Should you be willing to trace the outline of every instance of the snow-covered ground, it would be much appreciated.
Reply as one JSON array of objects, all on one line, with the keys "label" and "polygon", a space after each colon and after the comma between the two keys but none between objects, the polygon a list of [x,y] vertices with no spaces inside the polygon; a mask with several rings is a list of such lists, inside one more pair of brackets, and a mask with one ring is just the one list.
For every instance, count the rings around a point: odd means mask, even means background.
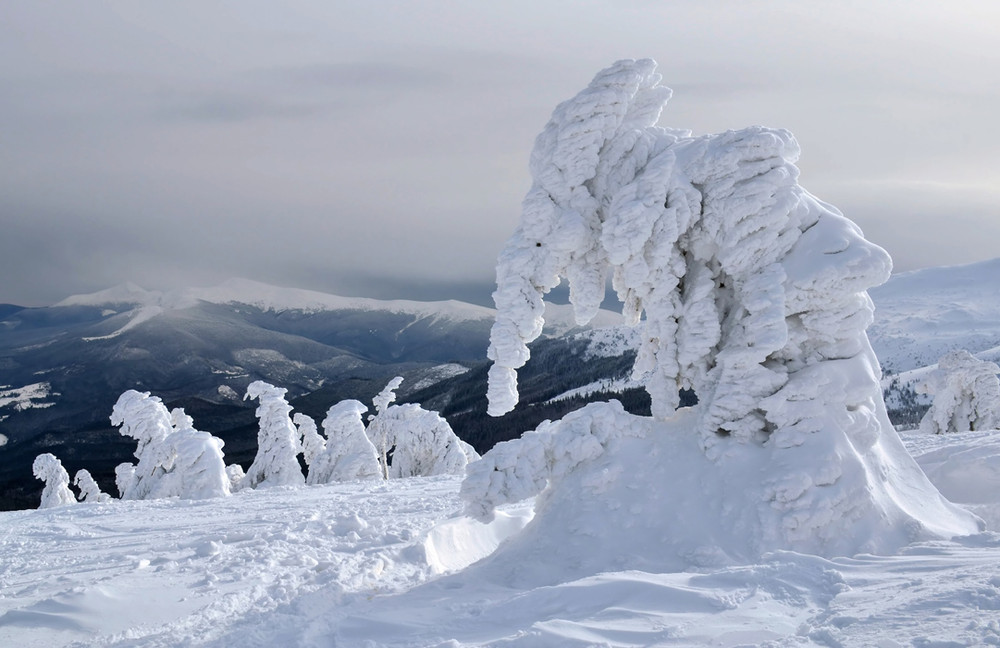
[{"label": "snow-covered ground", "polygon": [[[462,516],[458,476],[263,489],[209,501],[122,501],[0,514],[0,646],[442,646],[749,646],[939,646],[1000,645],[1000,535],[990,532],[944,541],[914,543],[892,556],[861,555],[829,559],[789,552],[770,553],[754,564],[718,565],[674,572],[608,571],[585,576],[545,574],[550,584],[530,586],[521,566],[494,560],[473,564],[530,520],[531,502],[506,508],[489,527]],[[935,436],[904,435],[904,442],[939,488],[954,500],[966,502],[995,529],[1000,519],[1000,433],[976,432]],[[698,521],[678,519],[678,533]]]}]

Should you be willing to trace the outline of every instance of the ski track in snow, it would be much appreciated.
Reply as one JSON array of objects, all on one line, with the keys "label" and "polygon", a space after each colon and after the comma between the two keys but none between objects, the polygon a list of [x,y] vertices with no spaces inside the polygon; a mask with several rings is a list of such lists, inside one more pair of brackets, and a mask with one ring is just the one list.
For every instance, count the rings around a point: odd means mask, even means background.
[{"label": "ski track in snow", "polygon": [[[305,487],[277,487],[211,500],[122,501],[0,514],[0,646],[367,646],[371,647],[554,646],[933,646],[1000,645],[1000,535],[989,532],[948,541],[916,543],[893,556],[862,555],[829,559],[789,552],[768,553],[758,564],[715,567],[673,573],[607,572],[525,590],[508,584],[517,567],[492,561],[471,565],[524,525],[532,513],[530,502],[506,508],[489,527],[459,515],[458,476]],[[1000,499],[992,480],[1000,473],[1000,436],[980,432],[945,436],[905,435],[908,447],[942,488],[977,500],[973,507],[988,519]],[[963,475],[984,487],[958,489]]]}]

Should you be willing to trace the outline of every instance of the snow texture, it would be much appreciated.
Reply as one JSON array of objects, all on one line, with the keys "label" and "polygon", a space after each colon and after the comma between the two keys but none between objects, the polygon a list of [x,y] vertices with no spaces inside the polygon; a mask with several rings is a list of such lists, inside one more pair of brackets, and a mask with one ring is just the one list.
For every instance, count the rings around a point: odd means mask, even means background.
[{"label": "snow texture", "polygon": [[319,484],[357,480],[381,479],[383,475],[375,447],[366,434],[362,417],[368,407],[356,400],[344,400],[329,408],[323,423],[323,428],[326,435],[325,450],[317,456],[310,465],[307,480],[307,484]]},{"label": "snow texture", "polygon": [[299,434],[289,415],[292,409],[285,399],[286,389],[273,386],[263,381],[255,381],[248,386],[245,398],[258,399],[259,403],[256,413],[259,420],[258,450],[253,463],[247,471],[240,487],[251,488],[304,484],[305,480],[297,459],[300,449]]},{"label": "snow texture", "polygon": [[113,409],[111,417],[112,424],[121,426],[120,434],[137,439],[137,448],[135,454],[138,464],[121,464],[116,469],[116,480],[122,499],[154,499],[172,497],[187,499],[202,499],[229,495],[230,489],[222,452],[223,442],[208,433],[194,430],[192,420],[181,408],[169,413],[159,398],[144,392],[129,390],[120,396]]},{"label": "snow texture", "polygon": [[75,496],[69,487],[69,475],[58,459],[52,453],[44,453],[37,456],[33,463],[33,473],[36,478],[45,482],[41,496],[40,509],[57,507],[77,503]]},{"label": "snow texture", "polygon": [[[592,406],[582,415],[540,428],[541,436],[499,445],[474,466],[463,494],[476,516],[487,517],[490,506],[547,488],[543,501],[561,501],[559,507],[542,507],[526,532],[543,547],[555,522],[586,527],[571,520],[580,488],[589,480],[602,480],[597,470],[633,472],[610,457],[604,441],[639,434],[651,453],[662,428],[694,436],[707,463],[699,480],[719,483],[716,499],[702,501],[703,489],[690,496],[710,510],[713,501],[725,503],[719,514],[743,521],[723,532],[748,535],[757,551],[788,549],[826,555],[864,551],[890,552],[916,537],[943,537],[976,531],[981,521],[943,499],[907,454],[887,418],[880,385],[880,369],[865,332],[874,312],[866,290],[887,280],[892,264],[887,252],[865,240],[856,224],[797,185],[799,146],[788,131],[756,127],[699,137],[653,127],[668,96],[651,60],[625,60],[599,73],[587,89],[560,105],[536,142],[529,163],[534,182],[525,200],[521,222],[498,259],[496,300],[497,314],[490,345],[489,414],[501,415],[517,404],[516,370],[529,359],[527,344],[542,332],[542,296],[566,277],[579,322],[586,322],[602,301],[609,272],[629,323],[643,325],[633,377],[645,383],[657,423],[625,414],[617,405]],[[650,484],[634,483],[652,515],[655,491],[688,493],[690,485],[652,475]],[[576,429],[586,446],[577,457],[554,458],[547,437],[572,437]],[[690,412],[674,415],[680,388],[693,389],[700,401]],[[607,494],[592,504],[613,511],[622,502]],[[550,550],[574,560],[568,548],[551,546]]]},{"label": "snow texture", "polygon": [[86,502],[103,503],[112,500],[111,496],[101,491],[100,487],[87,469],[79,469],[74,478],[73,483],[80,491],[80,501]]},{"label": "snow texture", "polygon": [[1000,371],[1000,365],[980,360],[967,351],[959,350],[944,355],[938,362],[937,369],[931,372],[925,381],[917,386],[917,392],[934,394],[932,405],[920,422],[920,432],[936,434],[994,429],[1000,427],[1000,380],[997,375]]}]

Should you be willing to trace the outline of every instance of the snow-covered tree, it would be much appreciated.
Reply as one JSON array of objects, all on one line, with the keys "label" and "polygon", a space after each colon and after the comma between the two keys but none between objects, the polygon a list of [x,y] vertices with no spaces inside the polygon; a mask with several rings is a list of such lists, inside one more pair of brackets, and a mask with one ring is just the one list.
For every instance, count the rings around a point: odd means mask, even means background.
[{"label": "snow-covered tree", "polygon": [[371,421],[379,414],[383,412],[391,403],[395,402],[396,398],[395,390],[400,386],[403,381],[403,377],[397,376],[392,379],[373,399],[373,404],[375,408],[374,414],[369,415],[368,420]]},{"label": "snow-covered tree", "polygon": [[79,469],[74,478],[73,483],[80,491],[80,501],[101,503],[110,501],[112,499],[110,495],[101,491],[100,487],[87,469]]},{"label": "snow-covered tree", "polygon": [[292,409],[285,399],[286,389],[279,388],[262,381],[255,381],[249,385],[244,398],[259,399],[259,405],[256,414],[260,422],[258,437],[258,450],[253,463],[247,471],[243,483],[243,487],[256,488],[261,486],[302,485],[305,480],[296,457],[300,451],[299,434],[289,415]]},{"label": "snow-covered tree", "polygon": [[370,438],[378,439],[378,443],[391,451],[391,460],[383,453],[380,458],[383,474],[390,478],[396,478],[445,474],[463,474],[468,461],[479,458],[474,450],[456,436],[447,421],[436,412],[426,410],[414,403],[387,407],[372,420],[367,431]]},{"label": "snow-covered tree", "polygon": [[[585,324],[598,311],[609,275],[630,323],[643,327],[633,374],[649,391],[656,421],[673,418],[680,388],[692,389],[698,396],[693,425],[703,454],[722,472],[741,473],[749,462],[759,462],[766,475],[756,488],[742,488],[727,506],[764,509],[756,524],[776,513],[775,529],[761,527],[758,546],[797,547],[820,553],[871,544],[872,524],[886,531],[875,538],[886,546],[904,536],[906,524],[966,531],[977,528],[975,520],[942,499],[904,451],[887,418],[879,384],[879,368],[865,332],[874,315],[866,290],[887,280],[892,263],[885,251],[865,240],[859,228],[831,206],[812,196],[797,183],[799,146],[788,131],[756,127],[704,136],[654,126],[672,91],[660,85],[653,60],[621,61],[598,74],[588,88],[559,106],[535,143],[529,166],[534,182],[523,203],[522,220],[499,257],[494,298],[498,311],[490,342],[489,414],[502,415],[517,403],[516,370],[529,359],[528,344],[542,333],[545,294],[566,278],[578,323]],[[524,452],[506,446],[473,467],[464,493],[474,511],[487,493],[523,493],[593,464],[542,460],[548,454],[515,442]],[[553,425],[580,429],[609,424],[607,411],[591,407],[586,417]],[[905,474],[910,483],[901,489],[889,482]],[[635,428],[655,429],[632,417]],[[627,417],[615,429],[630,429]]]},{"label": "snow-covered tree", "polygon": [[69,487],[69,475],[58,459],[52,453],[44,453],[37,456],[33,463],[33,473],[36,478],[45,482],[41,497],[39,508],[50,508],[77,503],[76,498]]},{"label": "snow-covered tree", "polygon": [[935,434],[1000,428],[1000,367],[995,363],[980,360],[964,349],[948,353],[939,360],[937,367],[923,384],[918,385],[918,392],[934,394],[933,404],[920,422],[920,431]]},{"label": "snow-covered tree", "polygon": [[321,455],[326,450],[326,441],[323,436],[319,434],[315,421],[308,415],[301,413],[296,413],[293,417],[293,422],[296,426],[298,430],[303,457],[306,465],[310,470],[317,456]]},{"label": "snow-covered tree", "polygon": [[327,438],[324,450],[316,456],[309,469],[307,484],[319,484],[345,481],[379,479],[382,475],[375,447],[367,436],[362,417],[368,408],[358,400],[345,400],[329,408],[322,425]]},{"label": "snow-covered tree", "polygon": [[158,488],[171,463],[164,441],[173,431],[171,415],[160,399],[147,393],[129,389],[121,395],[112,410],[111,425],[121,426],[120,433],[136,440],[137,447],[133,454],[139,461],[132,466],[131,476],[124,464],[116,468],[116,479],[122,499],[151,499],[167,496]]},{"label": "snow-covered tree", "polygon": [[403,381],[402,377],[396,376],[373,398],[373,404],[375,408],[375,413],[368,416],[369,425],[367,431],[367,435],[376,448],[379,464],[382,469],[383,479],[389,479],[387,468],[388,464],[388,453],[392,446],[387,434],[389,428],[373,424],[377,419],[396,399],[395,391]]},{"label": "snow-covered tree", "polygon": [[169,412],[158,397],[152,396],[147,392],[128,390],[120,396],[113,409],[111,419],[113,425],[121,425],[121,434],[136,439],[138,445],[135,454],[138,464],[121,464],[116,469],[116,480],[122,499],[153,499],[169,497],[196,499],[224,496],[230,493],[222,451],[223,442],[210,434],[193,429],[193,420],[180,409]]},{"label": "snow-covered tree", "polygon": [[237,464],[226,465],[226,474],[229,480],[230,488],[231,492],[236,492],[243,489],[244,486],[245,472],[241,465]]}]

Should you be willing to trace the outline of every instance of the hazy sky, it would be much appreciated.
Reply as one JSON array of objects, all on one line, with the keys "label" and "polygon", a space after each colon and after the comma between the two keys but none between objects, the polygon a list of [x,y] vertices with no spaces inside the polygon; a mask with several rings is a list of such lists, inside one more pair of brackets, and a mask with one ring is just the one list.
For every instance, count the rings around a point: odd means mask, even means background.
[{"label": "hazy sky", "polygon": [[531,144],[557,103],[581,90],[598,70],[621,58],[653,57],[674,95],[659,123],[703,133],[758,124],[789,128],[803,147],[801,184],[860,224],[869,238],[890,251],[899,270],[1000,257],[1000,4],[994,1],[792,1],[546,0],[231,2],[49,2],[6,0],[0,11],[0,302],[40,305],[130,280],[150,289],[213,284],[235,275],[292,287],[379,297],[488,300],[497,253],[517,223]]}]

